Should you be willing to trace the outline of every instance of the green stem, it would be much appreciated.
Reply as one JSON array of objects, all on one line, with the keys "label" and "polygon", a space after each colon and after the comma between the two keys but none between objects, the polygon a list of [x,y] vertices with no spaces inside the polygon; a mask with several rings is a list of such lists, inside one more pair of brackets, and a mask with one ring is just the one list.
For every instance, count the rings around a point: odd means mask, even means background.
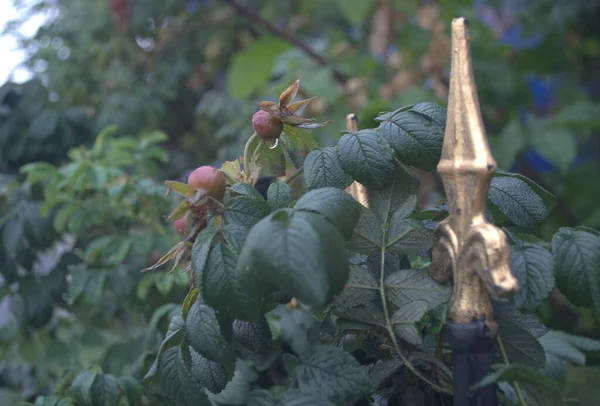
[{"label": "green stem", "polygon": [[[396,351],[402,360],[405,366],[415,375],[431,386],[435,390],[443,393],[452,394],[452,391],[446,388],[441,387],[432,382],[419,372],[405,356],[400,350],[390,318],[389,310],[388,309],[385,288],[385,271],[384,271],[386,247],[386,233],[384,232],[382,239],[380,272],[379,291],[382,303],[383,311],[387,329],[391,340]],[[384,220],[383,230],[387,230],[389,214],[389,207]]]},{"label": "green stem", "polygon": [[250,146],[254,140],[258,135],[255,131],[249,138],[245,146],[244,151],[243,159],[244,163],[244,172],[248,177],[250,174],[250,161],[252,156],[250,153]]},{"label": "green stem", "polygon": [[[527,404],[523,396],[523,394],[518,383],[519,382],[512,382],[512,385],[515,391],[519,401],[520,406],[527,406]],[[502,357],[505,364],[508,365],[510,364],[503,345],[500,335],[497,335],[496,340]]]},{"label": "green stem", "polygon": [[443,351],[443,336],[441,331],[438,331],[436,335],[436,355],[439,360],[443,362],[444,362]]},{"label": "green stem", "polygon": [[304,170],[304,168],[303,166],[300,168],[286,179],[286,183],[289,184],[295,179],[302,174],[303,174]]}]

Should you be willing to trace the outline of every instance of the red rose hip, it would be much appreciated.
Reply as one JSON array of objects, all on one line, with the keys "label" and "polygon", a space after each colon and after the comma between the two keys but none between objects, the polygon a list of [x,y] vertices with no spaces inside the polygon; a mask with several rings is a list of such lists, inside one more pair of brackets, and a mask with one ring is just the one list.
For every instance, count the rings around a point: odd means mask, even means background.
[{"label": "red rose hip", "polygon": [[174,227],[175,229],[181,237],[183,237],[185,233],[188,216],[188,214],[187,214],[182,217],[174,221]]},{"label": "red rose hip", "polygon": [[283,130],[284,125],[282,121],[274,117],[270,114],[264,110],[260,110],[254,114],[252,120],[253,129],[258,135],[262,140],[274,140],[278,138]]},{"label": "red rose hip", "polygon": [[210,166],[201,166],[189,174],[187,184],[197,189],[202,189],[205,191],[206,195],[218,200],[222,199],[225,193],[226,187],[225,177],[218,169]]}]

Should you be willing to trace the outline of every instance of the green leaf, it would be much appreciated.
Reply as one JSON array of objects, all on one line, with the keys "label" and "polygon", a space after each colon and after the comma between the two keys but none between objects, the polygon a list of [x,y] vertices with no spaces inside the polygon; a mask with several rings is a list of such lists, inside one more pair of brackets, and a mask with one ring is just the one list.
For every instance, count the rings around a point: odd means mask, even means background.
[{"label": "green leaf", "polygon": [[386,218],[389,219],[400,207],[404,206],[403,212],[410,211],[414,209],[408,201],[412,196],[418,193],[419,182],[417,178],[404,167],[399,167],[393,172],[394,180],[390,187],[385,189],[369,191],[369,208],[377,215],[382,225]]},{"label": "green leaf", "polygon": [[380,115],[376,120],[381,122],[379,128],[381,135],[393,149],[397,158],[405,164],[429,171],[434,171],[440,159],[443,143],[446,115],[446,109],[434,103],[420,103],[415,105],[402,108],[393,112]]},{"label": "green leaf", "polygon": [[233,334],[234,338],[247,348],[256,353],[260,353],[266,350],[270,346],[272,339],[272,335],[268,324],[265,319],[258,322],[253,322],[241,320],[234,320],[233,325]]},{"label": "green leaf", "polygon": [[[192,268],[196,274],[203,273],[208,260],[213,240],[218,232],[217,228],[210,226],[200,232],[196,238],[192,247],[191,257]],[[196,275],[196,285],[200,291],[205,289],[202,287],[203,279],[200,275]]]},{"label": "green leaf", "polygon": [[180,195],[184,197],[191,197],[197,192],[195,188],[191,186],[186,183],[184,183],[176,181],[165,181],[165,185],[166,185],[171,189]]},{"label": "green leaf", "polygon": [[308,153],[319,146],[314,136],[306,130],[301,128],[288,125],[284,125],[284,128],[279,138],[279,140],[288,155],[292,154],[300,159],[300,162],[293,162],[301,167],[303,163],[302,160]]},{"label": "green leaf", "polygon": [[381,225],[380,221],[373,212],[361,206],[360,211],[360,215],[352,237],[348,242],[348,248],[354,252],[364,255],[370,255],[380,253],[383,236],[381,229]]},{"label": "green leaf", "polygon": [[568,399],[569,404],[576,405],[592,405],[597,403],[600,396],[600,387],[597,382],[600,382],[600,366],[593,366],[591,367],[568,367],[565,378],[565,385],[564,400]]},{"label": "green leaf", "polygon": [[263,198],[259,199],[251,197],[241,196],[228,200],[226,204],[226,209],[224,215],[226,222],[239,225],[249,229],[262,219],[269,214],[271,210],[267,202]]},{"label": "green leaf", "polygon": [[352,178],[344,172],[339,161],[336,148],[329,147],[312,150],[307,156],[304,163],[304,172],[306,184],[309,190],[327,187],[332,187],[344,189],[352,183]]},{"label": "green leaf", "polygon": [[71,385],[71,389],[74,397],[78,404],[87,405],[92,405],[92,397],[91,390],[95,380],[98,375],[97,373],[88,370],[84,370],[76,376]]},{"label": "green leaf", "polygon": [[[197,378],[207,378],[207,371],[199,369],[197,365],[192,365],[191,355],[186,350],[190,349],[184,341],[179,347],[179,349],[176,363],[177,367],[177,377],[179,384],[180,395],[186,400],[186,404],[191,404],[201,406],[210,406],[211,404],[200,383]],[[221,387],[225,386],[224,381]]]},{"label": "green leaf", "polygon": [[248,197],[264,200],[263,196],[258,192],[258,190],[251,185],[247,183],[237,183],[231,186],[231,191],[236,194]]},{"label": "green leaf", "polygon": [[276,399],[268,390],[253,390],[248,397],[248,406],[334,406],[332,403],[314,394],[306,393],[297,389],[288,389],[282,393],[279,399]]},{"label": "green leaf", "polygon": [[352,25],[357,26],[361,26],[368,17],[369,13],[373,6],[373,2],[366,0],[337,0],[337,4],[343,17]]},{"label": "green leaf", "polygon": [[494,308],[494,314],[499,327],[499,333],[505,349],[509,362],[512,364],[516,363],[526,365],[538,369],[544,368],[546,361],[545,353],[543,348],[537,338],[544,334],[547,330],[534,315],[521,313],[515,307],[504,305],[501,306],[497,305]]},{"label": "green leaf", "polygon": [[268,203],[272,210],[275,210],[288,207],[290,203],[291,199],[291,191],[290,187],[287,183],[283,182],[277,182],[271,184],[268,189],[267,194],[267,199]]},{"label": "green leaf", "polygon": [[238,360],[236,363],[236,369],[232,380],[228,382],[224,389],[217,394],[210,394],[209,396],[212,402],[219,406],[232,405],[246,405],[246,400],[252,388],[252,383],[258,378],[258,374],[243,360]]},{"label": "green leaf", "polygon": [[401,270],[393,273],[385,279],[385,287],[387,298],[397,306],[402,307],[416,300],[422,300],[428,303],[430,310],[448,301],[451,293],[451,288],[434,281],[426,270],[408,269],[410,270]]},{"label": "green leaf", "polygon": [[415,345],[421,345],[423,342],[421,335],[415,324],[417,322],[421,320],[429,308],[428,302],[421,300],[415,300],[402,306],[392,314],[391,320],[395,333],[408,342]]},{"label": "green leaf", "polygon": [[555,394],[556,396],[560,396],[562,388],[561,383],[545,375],[533,368],[527,366],[514,364],[512,365],[500,365],[497,371],[489,374],[470,389],[474,390],[500,381],[517,382],[526,382],[543,388],[549,392]]},{"label": "green leaf", "polygon": [[229,93],[236,99],[245,99],[252,95],[253,92],[259,89],[269,81],[275,62],[275,58],[289,48],[289,44],[281,39],[274,37],[264,36],[259,39],[254,41],[248,48],[235,54],[232,59],[227,76],[228,86]]},{"label": "green leaf", "polygon": [[181,361],[185,365],[185,369],[193,380],[198,384],[205,388],[212,393],[218,393],[225,388],[228,380],[226,371],[222,364],[209,360],[198,353],[184,340],[179,347]]},{"label": "green leaf", "polygon": [[118,385],[123,391],[130,405],[137,405],[142,403],[142,399],[144,392],[145,388],[135,378],[127,376],[122,376],[118,378]]},{"label": "green leaf", "polygon": [[215,311],[204,303],[199,296],[195,304],[191,307],[186,320],[186,337],[191,346],[201,355],[209,360],[223,364],[226,368],[233,367],[236,359],[236,355],[231,346],[222,335]]},{"label": "green leaf", "polygon": [[308,332],[315,325],[316,321],[311,313],[297,308],[287,309],[286,305],[278,305],[277,307],[266,314],[266,320],[273,335],[273,339],[281,339],[289,345],[296,354],[301,354],[306,352],[309,348],[310,344],[308,338]]},{"label": "green leaf", "polygon": [[118,400],[121,394],[118,385],[117,380],[113,375],[107,374],[102,375],[97,375],[90,390],[93,406],[113,406],[118,404]]},{"label": "green leaf", "polygon": [[536,245],[525,243],[524,244],[511,246],[511,266],[512,272],[519,282],[519,292],[512,298],[513,302],[517,307],[532,310],[538,307],[547,296],[553,288],[555,283],[553,272],[553,261],[552,254],[543,247]]},{"label": "green leaf", "polygon": [[167,333],[159,348],[154,362],[146,374],[143,379],[145,381],[153,378],[159,370],[159,365],[163,355],[166,351],[179,343],[184,334],[185,322],[181,316],[175,316],[171,319]]},{"label": "green leaf", "polygon": [[[239,255],[247,235],[247,230],[240,226],[233,224],[227,224],[218,234],[206,260],[204,267],[194,267],[198,289],[204,301],[218,312],[234,317],[243,317],[247,310],[248,303],[241,299],[246,295],[244,286],[239,279],[239,275],[236,271]],[[258,307],[252,311],[260,311],[260,307]]]},{"label": "green leaf", "polygon": [[415,211],[417,204],[417,197],[412,195],[395,211],[390,220],[388,235],[387,251],[396,254],[404,254],[415,253],[427,250],[431,248],[433,244],[433,233],[426,229],[421,221],[407,217]]},{"label": "green leaf", "polygon": [[365,263],[354,263],[350,265],[350,272],[348,281],[344,288],[334,303],[337,307],[350,308],[360,306],[370,302],[379,296],[379,286],[378,282],[370,271]]},{"label": "green leaf", "polygon": [[577,153],[577,146],[575,137],[572,131],[565,129],[557,128],[553,128],[549,126],[544,126],[544,131],[535,131],[535,128],[531,133],[530,140],[534,149],[551,162],[555,164],[563,174],[568,172],[573,161]]},{"label": "green leaf", "polygon": [[300,390],[309,393],[317,393],[332,402],[339,403],[354,400],[369,391],[370,385],[366,369],[362,367],[354,357],[339,347],[334,347],[326,345],[319,345],[312,348],[309,353],[305,354],[300,364],[295,367],[295,372]]},{"label": "green leaf", "polygon": [[271,149],[267,148],[266,146],[259,137],[255,137],[249,144],[248,149],[253,155],[253,159],[257,159],[257,163],[261,170],[260,172],[262,175],[275,177],[284,176],[286,173],[286,164],[284,151],[281,142],[275,148]]},{"label": "green leaf", "polygon": [[337,148],[337,153],[340,164],[343,170],[359,182],[368,188],[374,190],[386,188],[392,184],[394,177],[394,168],[393,151],[383,138],[380,135],[377,130],[371,129],[366,130],[362,130],[356,133],[347,133],[340,138]]},{"label": "green leaf", "polygon": [[378,361],[374,367],[370,370],[369,375],[373,391],[378,390],[386,380],[397,372],[404,363],[399,359],[391,359],[384,361]]},{"label": "green leaf", "polygon": [[582,351],[600,351],[600,341],[585,337],[576,336],[560,331],[552,330],[540,337],[539,341],[546,353],[546,366],[543,372],[548,375],[563,381],[566,370],[567,364],[572,364],[580,366],[585,366],[586,362],[586,354]]},{"label": "green leaf", "polygon": [[295,297],[301,301],[317,308],[324,306],[330,298],[341,290],[348,277],[348,262],[340,259],[346,257],[344,240],[336,229],[330,224],[321,220],[322,216],[305,212],[295,212],[290,209],[281,209],[257,223],[251,230],[239,258],[237,270],[241,276],[242,285],[259,297],[277,290]]},{"label": "green leaf", "polygon": [[554,269],[558,288],[563,292],[572,303],[579,306],[593,307],[596,315],[600,318],[600,237],[591,233],[570,228],[560,228],[558,232],[553,236],[552,247],[555,268]]},{"label": "green leaf", "polygon": [[514,224],[520,227],[529,228],[533,227],[540,223],[544,220],[548,213],[543,200],[525,181],[516,177],[502,176],[497,176],[492,179],[488,195],[488,199]]},{"label": "green leaf", "polygon": [[186,402],[182,390],[182,385],[183,383],[179,376],[179,347],[171,347],[162,354],[158,363],[158,375],[161,388],[166,392],[166,404],[177,406],[186,406]]},{"label": "green leaf", "polygon": [[24,321],[28,324],[26,325],[32,327],[35,329],[45,326],[51,319],[53,314],[54,304],[53,300],[46,287],[34,280],[27,278],[29,279],[21,280],[20,288],[21,298],[24,309]]},{"label": "green leaf", "polygon": [[351,237],[359,217],[361,205],[343,190],[328,187],[313,190],[305,194],[298,200],[294,206],[294,210],[299,211],[303,211],[314,212],[322,215],[347,239]]}]

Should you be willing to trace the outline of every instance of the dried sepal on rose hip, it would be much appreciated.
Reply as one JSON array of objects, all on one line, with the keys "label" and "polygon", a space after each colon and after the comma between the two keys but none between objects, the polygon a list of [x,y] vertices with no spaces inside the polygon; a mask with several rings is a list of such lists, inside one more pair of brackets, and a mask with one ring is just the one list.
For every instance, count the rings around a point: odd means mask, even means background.
[{"label": "dried sepal on rose hip", "polygon": [[323,127],[330,122],[317,123],[315,119],[309,118],[303,118],[298,115],[310,102],[319,96],[292,103],[298,92],[300,80],[296,80],[293,84],[286,89],[280,96],[278,103],[271,101],[263,101],[259,103],[260,110],[253,116],[252,122],[254,130],[261,139],[271,141],[278,138],[283,130],[284,125],[288,125],[308,129]]}]

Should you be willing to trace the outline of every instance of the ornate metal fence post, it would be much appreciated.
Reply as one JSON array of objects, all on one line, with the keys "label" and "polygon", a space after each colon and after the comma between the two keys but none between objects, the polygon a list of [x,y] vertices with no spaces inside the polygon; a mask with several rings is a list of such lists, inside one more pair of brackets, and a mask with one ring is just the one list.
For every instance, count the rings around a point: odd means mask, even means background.
[{"label": "ornate metal fence post", "polygon": [[509,247],[504,232],[486,221],[484,214],[490,182],[497,166],[489,148],[484,129],[472,69],[468,28],[465,18],[457,18],[452,23],[452,60],[447,122],[442,154],[437,169],[442,178],[448,201],[449,217],[441,223],[435,231],[430,270],[432,277],[440,282],[454,280],[453,292],[449,304],[445,333],[453,354],[454,406],[497,405],[496,386],[489,386],[469,394],[469,387],[480,380],[487,374],[494,359],[495,339],[498,327],[494,320],[490,296],[505,297],[515,293],[518,289],[518,282],[511,273]]}]

